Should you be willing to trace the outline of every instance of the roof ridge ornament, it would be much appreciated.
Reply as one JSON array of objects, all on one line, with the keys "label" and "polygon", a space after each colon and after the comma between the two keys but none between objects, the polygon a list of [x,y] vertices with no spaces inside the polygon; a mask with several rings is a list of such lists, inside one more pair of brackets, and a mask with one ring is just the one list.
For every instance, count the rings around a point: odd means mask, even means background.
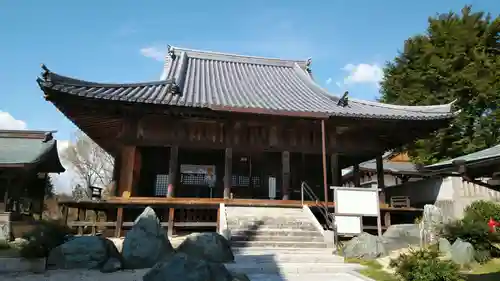
[{"label": "roof ridge ornament", "polygon": [[311,66],[312,62],[312,58],[308,58],[306,62],[305,70],[310,74],[312,74]]},{"label": "roof ridge ornament", "polygon": [[54,139],[53,136],[52,132],[47,132],[44,134],[44,138],[42,142],[45,143],[46,143]]},{"label": "roof ridge ornament", "polygon": [[348,106],[348,100],[349,100],[348,96],[349,92],[347,91],[345,91],[345,92],[339,100],[338,99],[337,105],[340,106],[344,107]]},{"label": "roof ridge ornament", "polygon": [[170,46],[172,45],[167,45],[167,54],[172,60],[175,59],[176,56],[174,51],[174,47]]},{"label": "roof ridge ornament", "polygon": [[44,81],[49,81],[51,71],[50,73],[50,71],[46,66],[45,64],[41,64],[41,67],[43,71],[41,74],[42,77]]}]

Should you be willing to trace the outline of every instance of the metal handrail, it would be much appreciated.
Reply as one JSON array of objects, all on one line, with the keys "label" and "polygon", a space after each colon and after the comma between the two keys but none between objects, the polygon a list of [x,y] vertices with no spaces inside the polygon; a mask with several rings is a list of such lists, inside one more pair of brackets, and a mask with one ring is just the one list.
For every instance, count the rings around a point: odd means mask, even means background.
[{"label": "metal handrail", "polygon": [[324,218],[327,225],[327,228],[333,230],[335,229],[335,225],[334,218],[330,213],[328,209],[328,205],[320,200],[307,183],[305,181],[301,183],[301,202],[303,206],[304,204],[304,195],[306,195],[314,201],[316,206],[319,208],[320,212]]}]

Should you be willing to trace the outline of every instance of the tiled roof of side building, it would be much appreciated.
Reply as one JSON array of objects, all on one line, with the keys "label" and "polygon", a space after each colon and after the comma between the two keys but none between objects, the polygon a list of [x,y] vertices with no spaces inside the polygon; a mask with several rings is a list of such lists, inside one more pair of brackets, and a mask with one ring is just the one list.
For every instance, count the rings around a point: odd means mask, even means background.
[{"label": "tiled roof of side building", "polygon": [[451,104],[428,106],[398,106],[349,98],[347,105],[339,104],[339,97],[334,96],[314,82],[310,74],[310,61],[306,60],[300,61],[264,58],[177,48],[169,48],[162,79],[154,82],[127,84],[107,84],[84,81],[63,76],[53,73],[44,67],[45,73],[37,81],[45,94],[69,94],[91,98],[190,107],[208,108],[214,110],[269,114],[320,117],[338,116],[364,118],[403,119],[419,119],[423,120],[451,118],[454,114]]},{"label": "tiled roof of side building", "polygon": [[57,141],[52,136],[52,132],[16,130],[0,130],[0,167],[10,167],[20,165],[24,165],[37,164],[45,162],[49,164],[45,168],[47,172],[53,172],[58,173],[66,171],[62,165],[61,165],[57,149]]},{"label": "tiled roof of side building", "polygon": [[500,161],[500,144],[483,150],[472,153],[458,157],[448,160],[443,161],[432,165],[425,166],[425,169],[434,170],[445,168],[452,166],[455,161],[463,160],[468,164],[476,163],[484,161],[491,161],[489,160]]}]

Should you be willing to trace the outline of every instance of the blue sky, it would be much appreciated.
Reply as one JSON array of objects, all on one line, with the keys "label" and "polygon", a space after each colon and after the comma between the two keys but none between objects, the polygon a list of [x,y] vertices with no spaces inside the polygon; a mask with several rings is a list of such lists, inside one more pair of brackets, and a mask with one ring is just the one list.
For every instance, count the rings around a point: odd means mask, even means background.
[{"label": "blue sky", "polygon": [[44,100],[35,80],[40,71],[40,64],[44,63],[53,71],[87,80],[114,82],[129,82],[159,79],[162,71],[162,60],[167,43],[176,46],[215,51],[296,59],[313,58],[312,70],[316,81],[334,94],[349,90],[352,96],[365,99],[374,99],[378,94],[377,82],[384,62],[393,58],[409,36],[425,31],[428,17],[439,12],[458,11],[466,4],[472,4],[474,9],[490,12],[495,15],[500,14],[500,0],[427,0],[413,1],[327,0],[319,1],[277,0],[227,1],[223,0],[203,1],[134,1],[128,0],[88,1],[12,1],[0,3],[0,50],[0,128],[56,129],[58,139],[67,140],[75,129],[71,123],[49,103]]}]

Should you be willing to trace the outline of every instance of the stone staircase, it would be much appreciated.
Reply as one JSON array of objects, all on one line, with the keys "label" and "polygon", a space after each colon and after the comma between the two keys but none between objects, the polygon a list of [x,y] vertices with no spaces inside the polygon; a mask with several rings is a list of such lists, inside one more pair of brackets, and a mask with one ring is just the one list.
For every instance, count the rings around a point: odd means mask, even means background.
[{"label": "stone staircase", "polygon": [[322,233],[316,227],[312,218],[301,208],[242,207],[225,207],[226,224],[230,234],[230,240],[235,256],[235,263],[227,264],[228,269],[256,277],[250,279],[260,279],[268,275],[269,280],[307,280],[306,276],[313,275],[319,278],[318,274],[323,275],[328,274],[331,281],[334,274],[347,273],[360,268],[359,265],[348,264],[344,263],[344,258],[333,254],[333,248],[328,246],[325,242]]}]

